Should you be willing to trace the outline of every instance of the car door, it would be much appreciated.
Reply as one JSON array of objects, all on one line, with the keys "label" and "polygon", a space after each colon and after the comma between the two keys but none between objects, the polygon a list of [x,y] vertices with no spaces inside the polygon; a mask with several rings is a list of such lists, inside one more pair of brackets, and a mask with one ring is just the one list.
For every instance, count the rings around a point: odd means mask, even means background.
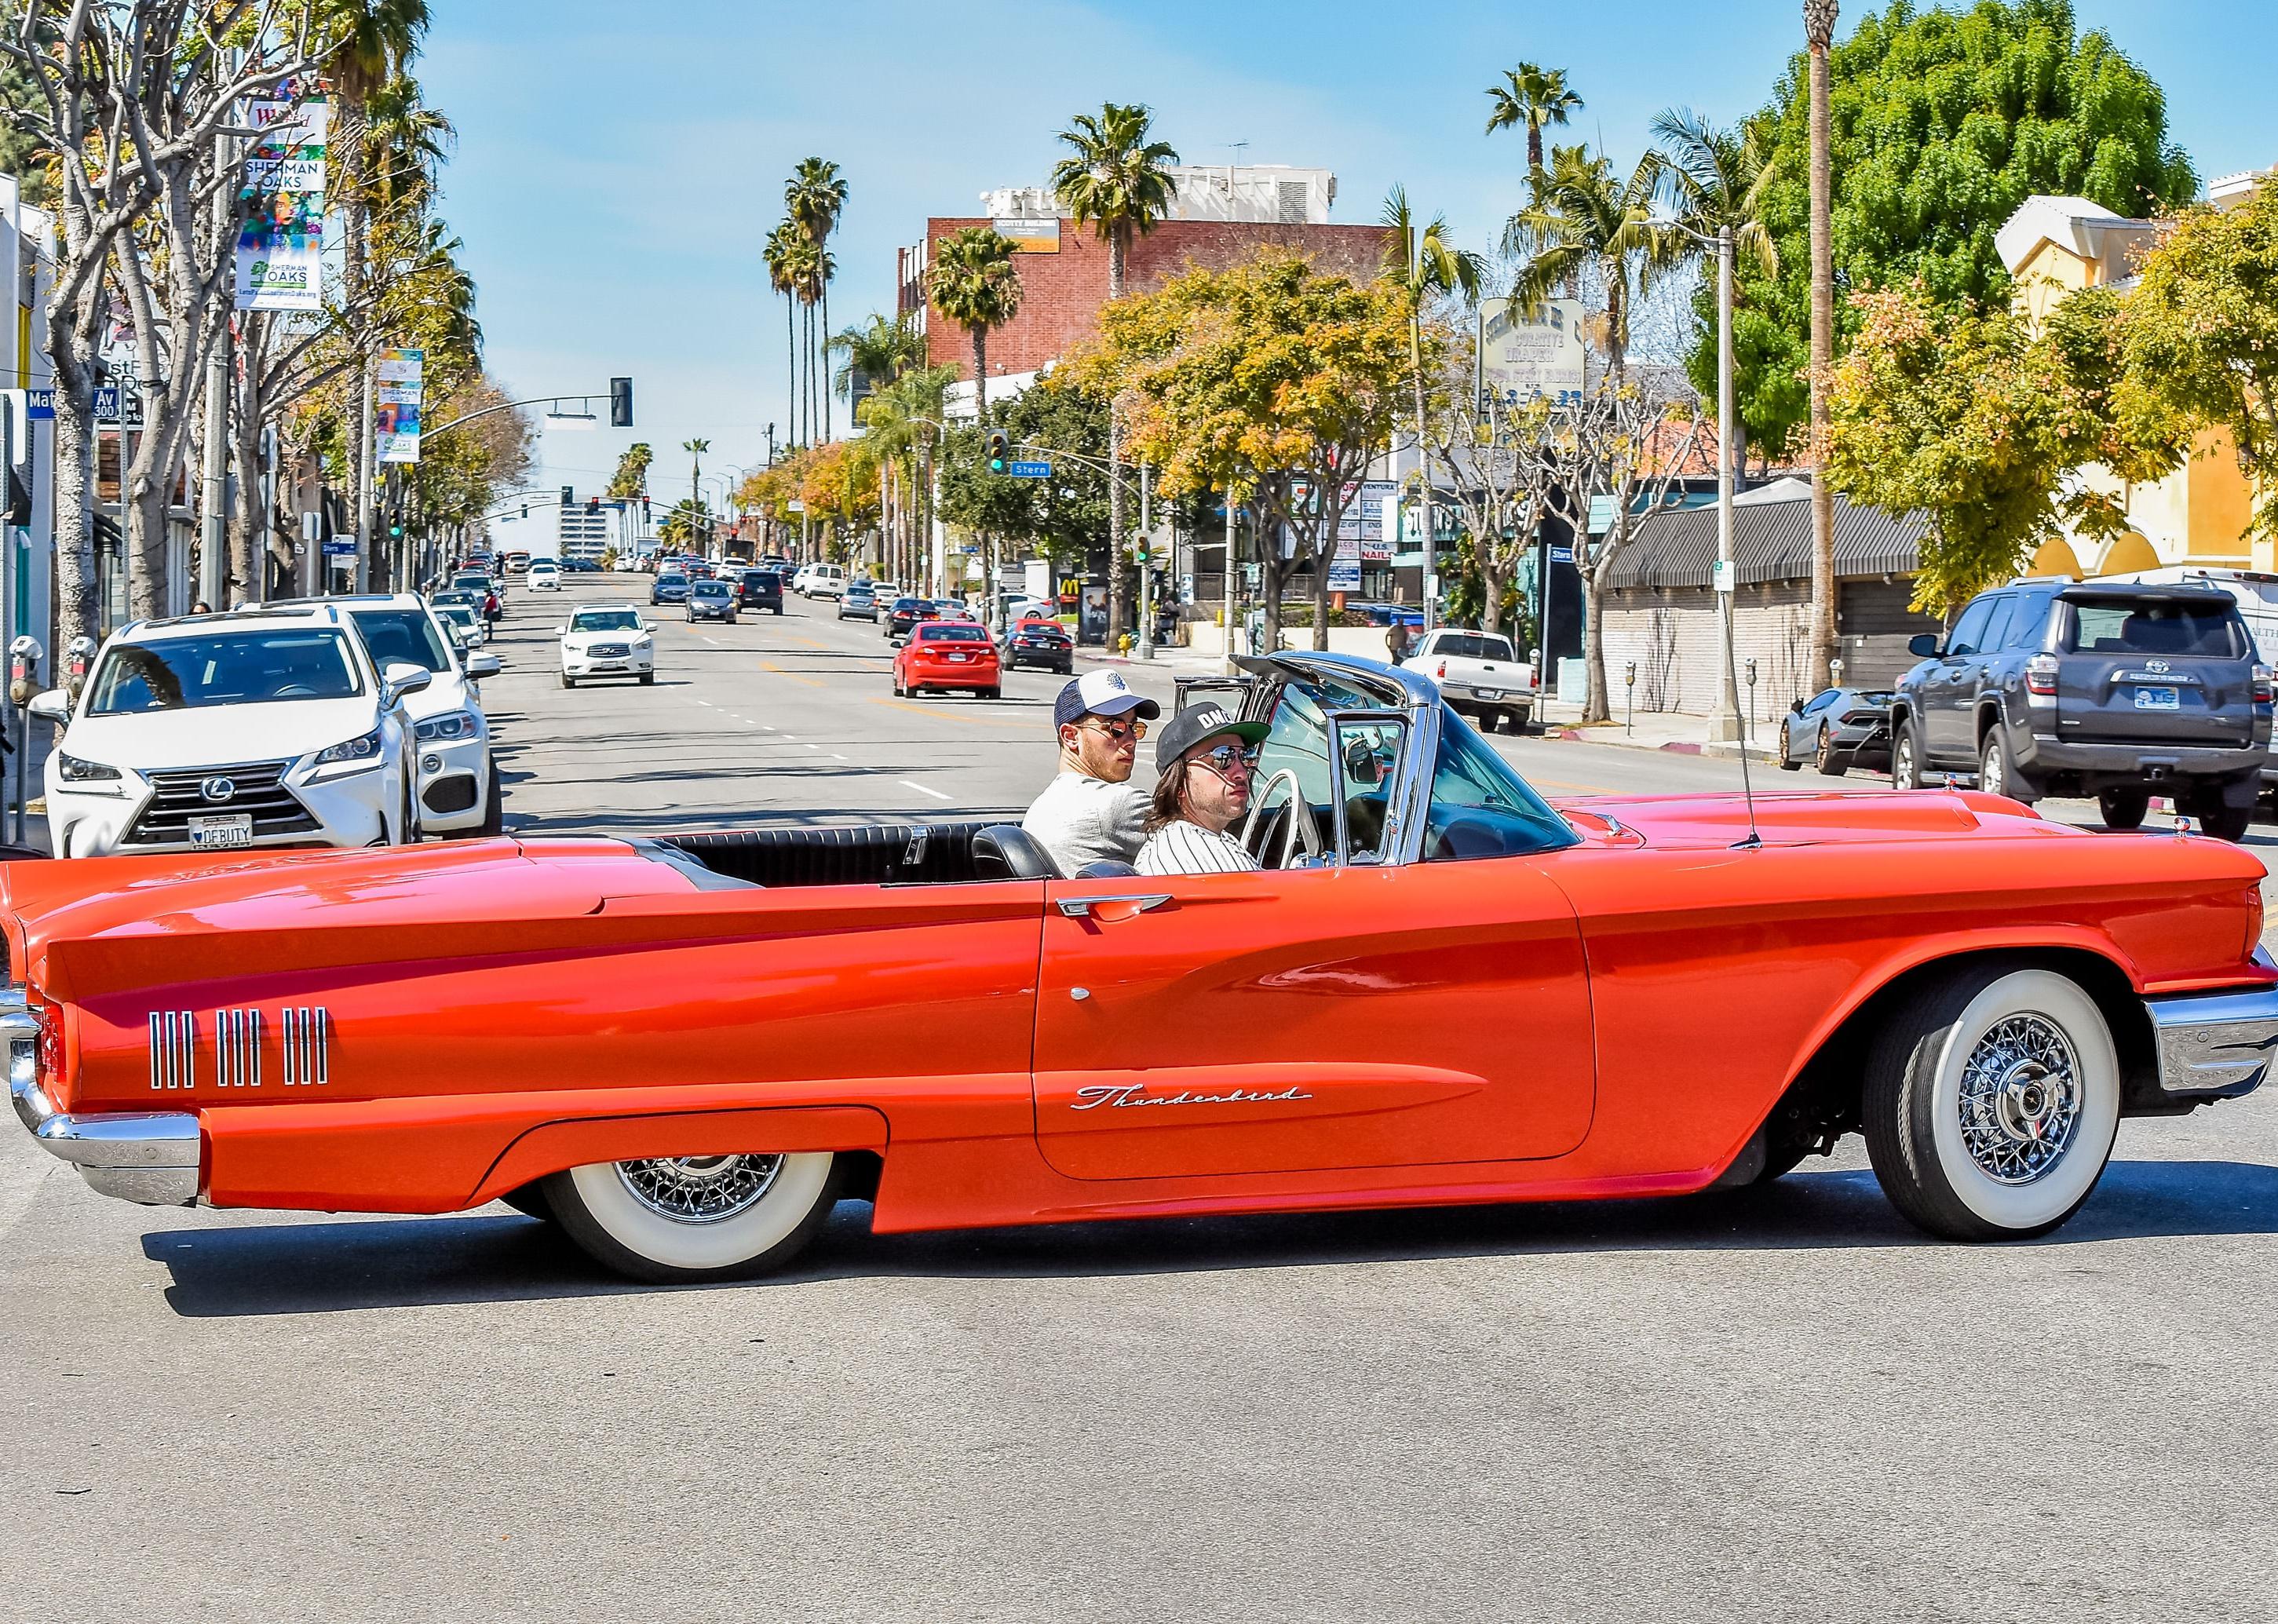
[{"label": "car door", "polygon": [[[1048,885],[1037,1006],[1035,1080],[1037,1135],[1046,1161],[1071,1178],[1112,1179],[1516,1160],[1556,1156],[1577,1147],[1588,1129],[1595,1088],[1587,970],[1573,909],[1534,855],[1466,861],[1361,863],[1228,874],[1066,881]],[[1328,752],[1288,714],[1287,689],[1261,759],[1261,783],[1287,769],[1316,808]],[[1449,728],[1438,747],[1489,752],[1464,728]]]},{"label": "car door", "polygon": [[1947,642],[1937,667],[1926,675],[1922,687],[1923,740],[1927,759],[1941,765],[1961,765],[1975,762],[1976,746],[1971,714],[1976,694],[1976,655],[1984,644],[1984,634],[1998,606],[2007,608],[2007,594],[1990,594],[1972,601],[1964,610]]}]

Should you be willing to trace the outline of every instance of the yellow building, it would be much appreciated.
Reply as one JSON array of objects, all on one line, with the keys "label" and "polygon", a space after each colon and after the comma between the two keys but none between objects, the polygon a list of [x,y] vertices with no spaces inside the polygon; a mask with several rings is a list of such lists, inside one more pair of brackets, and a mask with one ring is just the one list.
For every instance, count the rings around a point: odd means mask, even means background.
[{"label": "yellow building", "polygon": [[[2079,470],[2083,484],[2117,499],[2131,528],[2111,540],[2069,536],[2044,545],[2027,573],[2089,577],[2186,564],[2278,573],[2278,541],[2246,536],[2253,499],[2226,431],[2202,433],[2186,466],[2156,483],[2129,484],[2093,465]],[[2027,200],[1996,235],[1997,248],[2017,285],[2016,308],[2036,322],[2068,293],[2082,286],[2125,286],[2156,236],[2151,221],[2117,217],[2083,197],[2037,195]],[[2252,172],[2216,181],[2209,187],[2209,201],[2219,208],[2233,206],[2272,172]]]}]

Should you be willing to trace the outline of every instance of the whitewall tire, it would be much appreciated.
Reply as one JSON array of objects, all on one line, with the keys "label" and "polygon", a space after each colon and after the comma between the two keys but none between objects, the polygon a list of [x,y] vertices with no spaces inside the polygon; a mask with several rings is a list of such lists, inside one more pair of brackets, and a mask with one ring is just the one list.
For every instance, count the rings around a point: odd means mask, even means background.
[{"label": "whitewall tire", "polygon": [[1962,1241],[2028,1238],[2060,1226],[2088,1199],[2109,1159],[2119,1118],[2121,1077],[2115,1048],[2101,1009],[2077,982],[2049,970],[1981,965],[1959,969],[1920,990],[1894,1010],[1869,1061],[1864,1091],[1864,1129],[1872,1165],[1887,1195],[1906,1217],[1933,1234]]},{"label": "whitewall tire", "polygon": [[564,1230],[599,1262],[632,1277],[669,1283],[743,1277],[779,1267],[803,1248],[836,1204],[839,1157],[833,1152],[677,1158],[590,1164],[559,1172],[543,1181],[544,1197]]}]

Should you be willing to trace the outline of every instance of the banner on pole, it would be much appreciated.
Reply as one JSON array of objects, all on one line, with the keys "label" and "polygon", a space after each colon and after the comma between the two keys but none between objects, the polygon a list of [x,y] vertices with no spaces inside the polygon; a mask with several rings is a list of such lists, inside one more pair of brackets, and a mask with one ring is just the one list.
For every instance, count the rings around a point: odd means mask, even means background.
[{"label": "banner on pole", "polygon": [[381,464],[417,464],[420,460],[421,410],[424,401],[424,349],[391,349],[382,351],[378,369],[378,394],[375,405],[375,430],[378,461]]},{"label": "banner on pole", "polygon": [[277,97],[247,103],[247,121],[263,133],[253,142],[245,164],[240,198],[243,219],[237,245],[235,303],[239,309],[311,312],[322,309],[322,229],[330,108],[325,96],[287,83]]}]

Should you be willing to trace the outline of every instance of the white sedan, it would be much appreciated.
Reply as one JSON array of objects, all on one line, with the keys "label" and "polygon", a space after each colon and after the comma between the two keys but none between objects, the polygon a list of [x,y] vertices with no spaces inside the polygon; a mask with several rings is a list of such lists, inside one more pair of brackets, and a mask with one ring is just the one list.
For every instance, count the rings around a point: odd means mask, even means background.
[{"label": "white sedan", "polygon": [[560,640],[561,679],[563,688],[573,688],[583,680],[633,677],[643,685],[653,684],[654,662],[654,633],[637,607],[628,604],[601,604],[579,609],[567,624],[556,629]]},{"label": "white sedan", "polygon": [[526,578],[526,584],[531,591],[558,591],[562,590],[562,576],[558,566],[550,560],[536,560],[530,565]]},{"label": "white sedan", "polygon": [[404,700],[432,684],[431,672],[408,661],[376,665],[340,606],[327,605],[130,624],[109,637],[77,702],[63,690],[38,695],[30,713],[64,727],[44,769],[51,849],[57,857],[295,846],[360,846],[411,842],[422,833],[415,792],[414,724]]}]

